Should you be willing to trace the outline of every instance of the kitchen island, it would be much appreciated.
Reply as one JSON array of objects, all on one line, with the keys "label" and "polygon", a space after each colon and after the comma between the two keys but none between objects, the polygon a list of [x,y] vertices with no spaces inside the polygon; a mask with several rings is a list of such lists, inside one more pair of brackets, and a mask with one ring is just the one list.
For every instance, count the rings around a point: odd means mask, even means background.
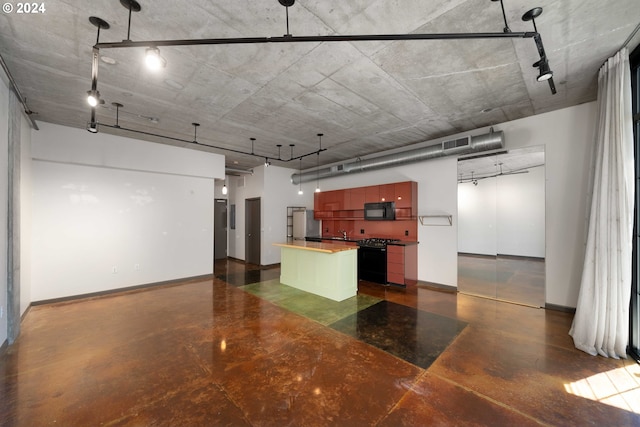
[{"label": "kitchen island", "polygon": [[357,247],[328,243],[297,241],[273,244],[281,247],[281,270],[280,283],[336,301],[341,301],[356,295],[357,291]]}]

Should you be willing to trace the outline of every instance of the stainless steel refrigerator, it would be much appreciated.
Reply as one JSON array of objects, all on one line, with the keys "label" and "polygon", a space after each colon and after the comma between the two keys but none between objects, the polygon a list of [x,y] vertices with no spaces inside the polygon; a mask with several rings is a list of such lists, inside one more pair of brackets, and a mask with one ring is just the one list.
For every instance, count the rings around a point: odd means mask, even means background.
[{"label": "stainless steel refrigerator", "polygon": [[293,212],[293,240],[303,240],[307,237],[316,237],[320,236],[320,221],[314,219],[314,210],[299,210]]}]

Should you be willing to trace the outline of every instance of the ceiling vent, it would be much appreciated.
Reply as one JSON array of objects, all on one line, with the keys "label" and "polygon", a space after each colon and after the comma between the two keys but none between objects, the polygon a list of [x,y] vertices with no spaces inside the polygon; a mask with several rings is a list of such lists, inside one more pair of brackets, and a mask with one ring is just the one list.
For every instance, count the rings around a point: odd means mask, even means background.
[{"label": "ceiling vent", "polygon": [[442,141],[442,147],[443,151],[446,151],[466,148],[470,146],[471,142],[471,136],[465,136],[467,137],[459,138],[454,140]]}]

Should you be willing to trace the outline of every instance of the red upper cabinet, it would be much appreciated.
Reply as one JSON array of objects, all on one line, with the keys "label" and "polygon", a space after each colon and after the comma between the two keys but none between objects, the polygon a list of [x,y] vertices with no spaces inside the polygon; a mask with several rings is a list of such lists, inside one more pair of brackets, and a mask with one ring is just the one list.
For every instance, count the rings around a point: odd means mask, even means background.
[{"label": "red upper cabinet", "polygon": [[414,212],[414,216],[417,212],[417,183],[412,181],[403,182],[394,184],[395,200],[396,204],[396,208],[411,208]]},{"label": "red upper cabinet", "polygon": [[345,208],[349,210],[362,210],[365,202],[365,188],[361,187],[357,187],[359,188],[354,188],[347,190],[349,194],[349,200]]},{"label": "red upper cabinet", "polygon": [[332,218],[333,212],[329,209],[327,209],[328,206],[326,202],[326,197],[327,193],[319,192],[321,193],[314,193],[314,219],[327,219]]},{"label": "red upper cabinet", "polygon": [[395,184],[387,184],[383,185],[379,185],[379,201],[382,202],[390,202],[395,201]]},{"label": "red upper cabinet", "polygon": [[341,190],[326,191],[314,194],[315,219],[354,220],[363,219],[363,209],[365,203],[388,202],[396,202],[396,219],[403,220],[415,220],[417,215],[417,183],[410,181],[397,183],[353,188]]},{"label": "red upper cabinet", "polygon": [[379,202],[380,200],[379,199],[380,195],[379,188],[381,186],[376,185],[374,186],[370,186],[364,187],[365,193],[365,203]]}]

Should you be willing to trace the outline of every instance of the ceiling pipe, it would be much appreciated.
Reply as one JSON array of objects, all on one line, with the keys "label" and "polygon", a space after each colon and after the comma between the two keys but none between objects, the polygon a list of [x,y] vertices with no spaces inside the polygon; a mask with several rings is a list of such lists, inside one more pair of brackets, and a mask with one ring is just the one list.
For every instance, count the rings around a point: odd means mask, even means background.
[{"label": "ceiling pipe", "polygon": [[225,170],[225,174],[228,175],[253,175],[254,171],[251,169],[247,170],[243,169],[226,167]]},{"label": "ceiling pipe", "polygon": [[300,173],[291,174],[291,183],[295,185],[320,179],[335,177],[351,173],[356,173],[392,167],[453,155],[460,155],[480,152],[504,148],[504,133],[500,131],[494,132],[492,129],[489,133],[470,137],[466,146],[451,148],[443,148],[446,144],[442,143],[421,148],[409,150],[364,160],[356,160],[352,162]]},{"label": "ceiling pipe", "polygon": [[32,116],[34,112],[30,110],[26,102],[26,100],[21,93],[16,83],[5,62],[2,56],[0,54],[0,66],[3,70],[8,80],[9,80],[10,88],[14,93],[21,104],[24,112],[29,120],[33,129],[40,130],[36,122]]}]

